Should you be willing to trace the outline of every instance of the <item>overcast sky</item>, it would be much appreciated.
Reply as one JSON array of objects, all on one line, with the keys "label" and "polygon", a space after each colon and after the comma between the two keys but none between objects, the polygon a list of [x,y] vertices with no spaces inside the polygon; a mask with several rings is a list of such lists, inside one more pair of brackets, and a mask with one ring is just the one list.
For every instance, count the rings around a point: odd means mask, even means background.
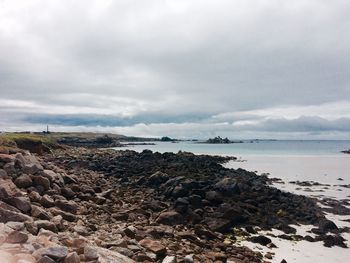
[{"label": "overcast sky", "polygon": [[160,136],[165,135],[182,138],[207,137],[218,135],[234,138],[263,138],[350,139],[350,0],[295,0],[291,1],[271,0],[146,0],[82,0],[78,1],[48,0],[0,0],[0,130],[43,130],[48,123],[53,131],[100,131],[142,136]]}]

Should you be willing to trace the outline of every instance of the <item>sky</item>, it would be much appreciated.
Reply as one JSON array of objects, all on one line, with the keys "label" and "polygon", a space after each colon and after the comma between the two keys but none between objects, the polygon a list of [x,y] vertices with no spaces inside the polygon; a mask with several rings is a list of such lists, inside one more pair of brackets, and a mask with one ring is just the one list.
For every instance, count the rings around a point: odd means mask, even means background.
[{"label": "sky", "polygon": [[292,1],[270,0],[148,0],[78,0],[74,1],[54,0],[0,0],[0,131],[44,130],[48,124],[51,131],[76,131],[109,132],[137,136],[169,136],[179,138],[206,138],[219,135],[235,139],[258,138],[297,139],[350,139],[350,2],[346,0],[296,0]]}]

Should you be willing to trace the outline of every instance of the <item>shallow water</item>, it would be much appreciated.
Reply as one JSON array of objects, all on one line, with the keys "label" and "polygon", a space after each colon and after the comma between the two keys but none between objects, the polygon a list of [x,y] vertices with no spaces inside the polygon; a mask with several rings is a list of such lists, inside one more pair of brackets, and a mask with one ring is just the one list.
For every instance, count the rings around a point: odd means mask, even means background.
[{"label": "shallow water", "polygon": [[229,144],[207,144],[185,141],[176,143],[166,142],[155,142],[156,145],[138,145],[125,147],[130,150],[141,151],[145,149],[149,149],[153,151],[164,152],[171,152],[186,151],[201,154],[213,154],[236,155],[246,154],[261,155],[345,155],[339,151],[350,149],[350,141],[339,141],[335,140],[331,141],[330,140],[326,141],[324,140],[320,141],[284,140],[280,140],[276,141],[259,141]]}]

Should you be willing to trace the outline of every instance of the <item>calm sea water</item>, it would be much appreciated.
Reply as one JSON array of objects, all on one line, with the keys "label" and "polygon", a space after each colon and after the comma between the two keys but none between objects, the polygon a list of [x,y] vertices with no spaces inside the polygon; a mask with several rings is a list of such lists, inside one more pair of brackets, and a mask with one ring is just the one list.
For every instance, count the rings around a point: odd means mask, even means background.
[{"label": "calm sea water", "polygon": [[236,155],[245,155],[249,154],[256,155],[317,155],[345,155],[339,151],[350,149],[350,141],[338,140],[320,140],[316,141],[307,140],[309,141],[295,140],[279,140],[277,141],[265,141],[229,144],[205,144],[185,141],[176,143],[166,142],[156,142],[156,145],[140,145],[128,146],[125,148],[137,151],[141,151],[147,149],[157,152],[171,152],[186,151],[201,154],[213,154]]}]

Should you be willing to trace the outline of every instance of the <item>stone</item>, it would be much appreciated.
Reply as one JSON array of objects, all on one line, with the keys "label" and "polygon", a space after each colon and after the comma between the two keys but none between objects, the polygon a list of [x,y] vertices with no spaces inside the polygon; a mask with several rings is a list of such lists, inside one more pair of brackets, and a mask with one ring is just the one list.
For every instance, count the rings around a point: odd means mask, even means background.
[{"label": "stone", "polygon": [[46,210],[38,206],[34,205],[32,205],[31,214],[31,216],[36,218],[46,220],[50,220],[51,218],[51,216],[45,211]]},{"label": "stone", "polygon": [[45,194],[45,195],[42,196],[40,200],[40,204],[47,208],[50,207],[54,206],[55,204],[54,200],[49,196]]},{"label": "stone", "polygon": [[63,187],[62,189],[61,187],[61,194],[65,197],[70,199],[71,198],[75,197],[76,195],[76,194],[71,188],[67,187]]},{"label": "stone", "polygon": [[168,225],[178,225],[183,223],[184,221],[184,219],[182,215],[175,211],[167,211],[169,212],[164,212],[160,214],[156,221],[161,224]]},{"label": "stone", "polygon": [[163,259],[162,263],[176,263],[176,257],[174,256],[167,256]]},{"label": "stone", "polygon": [[76,214],[79,208],[79,206],[76,202],[72,201],[62,200],[56,200],[55,202],[55,206],[56,206],[62,210],[71,213]]},{"label": "stone", "polygon": [[80,259],[79,255],[75,252],[71,252],[73,253],[69,253],[64,260],[63,263],[80,263]]},{"label": "stone", "polygon": [[232,194],[236,194],[240,193],[240,190],[236,180],[233,178],[227,177],[222,179],[214,185],[214,188],[219,191],[222,192]]},{"label": "stone", "polygon": [[258,243],[264,246],[265,246],[270,243],[272,242],[270,238],[260,235],[259,236],[255,236],[248,238],[248,240],[254,243]]},{"label": "stone", "polygon": [[7,222],[6,225],[7,226],[14,230],[15,230],[19,231],[24,230],[25,226],[26,225],[22,222],[18,222],[10,221],[11,222]]},{"label": "stone", "polygon": [[92,249],[94,249],[98,255],[98,262],[101,263],[118,263],[133,263],[134,261],[127,257],[117,252],[109,250],[102,248],[96,247],[92,247]]},{"label": "stone", "polygon": [[338,228],[334,222],[330,220],[324,219],[326,220],[321,220],[319,224],[319,230],[323,232],[324,233],[334,230],[337,230]]},{"label": "stone", "polygon": [[53,183],[56,183],[61,186],[64,185],[64,181],[63,177],[59,174],[58,174],[51,170],[43,170],[41,173],[42,176],[47,178],[50,182],[52,186]]},{"label": "stone", "polygon": [[97,250],[93,247],[89,246],[85,246],[84,251],[85,260],[90,261],[97,260],[99,257]]},{"label": "stone", "polygon": [[0,179],[2,177],[6,177],[7,176],[7,172],[3,169],[0,169]]},{"label": "stone", "polygon": [[168,174],[164,173],[160,171],[158,171],[156,172],[150,176],[149,176],[148,180],[148,184],[158,186],[167,181],[169,178]]},{"label": "stone", "polygon": [[32,186],[33,181],[32,180],[30,176],[26,174],[24,174],[20,176],[13,182],[20,188],[27,188],[31,186]]},{"label": "stone", "polygon": [[184,263],[193,263],[194,262],[192,253],[191,255],[186,255],[184,259],[183,260]]},{"label": "stone", "polygon": [[28,216],[21,213],[14,212],[12,211],[6,210],[0,207],[0,223],[8,223],[6,222],[12,221],[23,222],[32,220],[31,217]]},{"label": "stone", "polygon": [[63,211],[57,208],[56,208],[52,207],[54,208],[49,208],[48,211],[54,215],[56,216],[59,215],[63,217],[63,219],[67,220],[68,221],[73,222],[77,220],[77,217],[75,215],[68,212]]},{"label": "stone", "polygon": [[156,241],[149,238],[144,238],[146,239],[143,239],[138,243],[142,246],[146,248],[157,255],[164,255],[166,252],[166,247],[162,245],[163,244],[159,241]]},{"label": "stone", "polygon": [[131,238],[135,238],[136,234],[136,228],[132,226],[128,226],[128,227],[123,230],[123,231],[125,234],[127,236]]},{"label": "stone", "polygon": [[35,175],[32,179],[35,186],[39,186],[44,187],[42,188],[46,191],[50,189],[50,182],[48,178],[47,180],[47,178],[43,176]]},{"label": "stone", "polygon": [[10,197],[19,196],[21,196],[21,194],[14,183],[9,179],[4,179],[0,178],[0,200],[2,200],[6,199]]},{"label": "stone", "polygon": [[13,155],[5,154],[0,154],[0,164],[1,162],[4,163],[8,163],[13,162],[15,161],[15,157]]},{"label": "stone", "polygon": [[54,223],[47,220],[38,220],[36,221],[35,222],[36,227],[37,225],[38,230],[43,229],[49,230],[56,233],[58,232],[58,230],[55,224]]},{"label": "stone", "polygon": [[10,233],[9,232],[8,238],[7,236],[6,242],[11,243],[25,243],[28,239],[28,235],[22,232],[18,231],[14,231]]},{"label": "stone", "polygon": [[232,226],[232,224],[230,220],[221,218],[206,218],[202,221],[205,223],[206,223],[210,230],[216,232],[224,233],[228,231]]},{"label": "stone", "polygon": [[31,209],[31,204],[28,198],[26,197],[10,197],[6,199],[6,202],[11,205],[15,207],[21,211],[21,212],[28,213]]},{"label": "stone", "polygon": [[40,203],[42,197],[41,196],[38,192],[34,191],[31,191],[28,196],[31,201],[34,202]]},{"label": "stone", "polygon": [[222,194],[217,191],[208,191],[206,194],[206,200],[207,200],[213,203],[221,203],[223,202],[223,198]]},{"label": "stone", "polygon": [[68,254],[68,250],[67,247],[59,246],[53,246],[55,247],[50,247],[46,249],[45,250],[42,254],[43,256],[47,256],[55,260],[61,260],[65,258]]},{"label": "stone", "polygon": [[45,257],[41,257],[37,262],[38,263],[56,263],[55,260],[54,260],[47,256],[43,256]]}]

